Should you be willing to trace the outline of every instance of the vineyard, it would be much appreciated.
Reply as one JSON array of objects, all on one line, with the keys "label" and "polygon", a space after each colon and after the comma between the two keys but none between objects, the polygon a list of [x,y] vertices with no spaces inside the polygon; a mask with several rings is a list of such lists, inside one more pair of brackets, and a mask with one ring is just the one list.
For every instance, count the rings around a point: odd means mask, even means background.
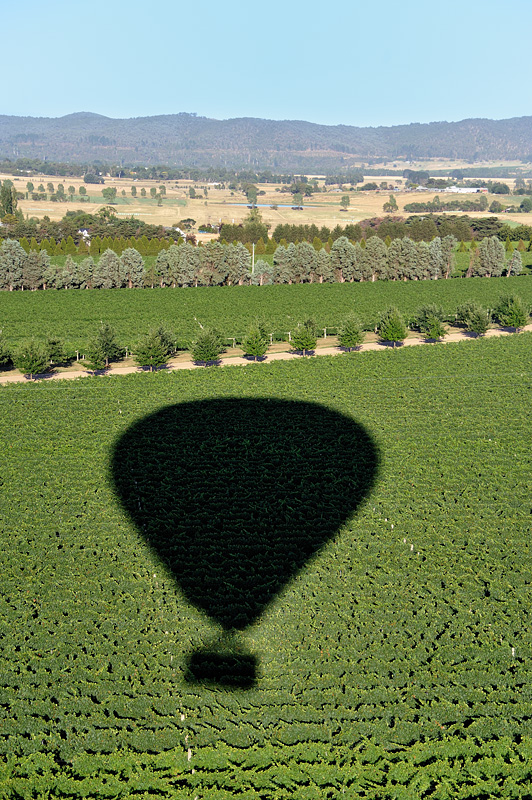
[{"label": "vineyard", "polygon": [[[69,798],[321,799],[326,798],[527,798],[532,778],[531,473],[530,418],[532,333],[507,338],[250,367],[13,385],[0,389],[2,532],[0,618],[0,798]],[[223,320],[234,330],[250,315],[261,312],[282,325],[302,307],[325,325],[352,305],[370,325],[376,296],[371,285],[315,287],[311,286],[129,292],[62,293],[62,313],[52,293],[4,293],[2,321],[10,336],[87,331],[94,320],[109,319],[125,337],[153,318],[191,322],[195,313]],[[429,289],[444,306],[457,303],[453,291],[490,292],[494,281],[440,281]],[[405,314],[425,300],[423,284],[382,285],[379,292],[391,290]],[[525,298],[527,279],[501,279],[495,298],[514,280]]]},{"label": "vineyard", "polygon": [[240,340],[254,321],[263,320],[270,331],[283,338],[303,320],[312,318],[320,328],[336,328],[349,313],[355,312],[366,330],[373,330],[384,310],[391,305],[396,305],[408,321],[423,304],[435,303],[441,305],[449,320],[453,320],[458,305],[472,300],[492,309],[502,295],[511,292],[519,295],[528,308],[532,307],[532,282],[524,277],[480,279],[475,278],[433,281],[286,285],[264,286],[203,287],[187,289],[118,290],[95,290],[52,292],[0,292],[0,328],[8,341],[13,345],[28,337],[44,338],[56,335],[69,343],[73,349],[83,349],[102,321],[113,327],[122,346],[132,346],[141,335],[160,322],[166,323],[177,335],[179,345],[185,349],[203,325],[216,327],[224,337]]}]

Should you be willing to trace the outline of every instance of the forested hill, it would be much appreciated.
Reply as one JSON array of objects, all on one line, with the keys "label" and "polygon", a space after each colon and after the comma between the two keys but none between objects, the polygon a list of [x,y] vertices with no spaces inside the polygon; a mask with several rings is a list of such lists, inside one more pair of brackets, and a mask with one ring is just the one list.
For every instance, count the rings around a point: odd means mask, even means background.
[{"label": "forested hill", "polygon": [[184,113],[128,119],[114,119],[91,113],[77,113],[58,118],[19,117],[0,115],[0,158],[35,158],[66,162],[141,164],[162,164],[204,167],[215,166],[299,171],[303,173],[332,171],[352,166],[356,159],[368,162],[382,159],[447,157],[470,160],[519,159],[528,160],[532,153],[532,117],[522,117],[505,120],[471,119],[452,123],[440,122],[371,128],[320,125],[302,121],[277,121],[249,118],[217,120]]}]

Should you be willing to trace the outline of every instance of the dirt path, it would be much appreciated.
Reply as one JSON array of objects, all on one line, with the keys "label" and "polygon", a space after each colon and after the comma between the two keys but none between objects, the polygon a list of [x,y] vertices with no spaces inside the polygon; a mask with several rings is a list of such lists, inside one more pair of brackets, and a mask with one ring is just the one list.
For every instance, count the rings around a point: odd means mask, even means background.
[{"label": "dirt path", "polygon": [[[296,353],[284,350],[276,352],[269,352],[263,362],[256,362],[241,355],[230,355],[220,358],[219,366],[236,365],[244,366],[259,363],[268,363],[274,361],[299,359],[303,357]],[[35,376],[34,380],[67,380],[93,376],[91,372],[73,367]],[[149,373],[149,369],[130,364],[123,366],[112,365],[109,369],[98,374],[100,377],[136,373]],[[194,364],[188,355],[170,360],[167,366],[163,368],[168,371],[198,369],[205,368],[200,365]],[[331,355],[338,356],[345,352],[336,345],[327,345],[326,340],[320,339],[313,356]],[[28,382],[30,379],[16,370],[0,373],[0,384]],[[466,333],[456,330],[447,334],[442,343],[462,341],[473,341],[477,338]],[[373,350],[385,350],[390,349],[390,345],[381,343],[377,341],[367,341],[358,348],[358,352]],[[410,335],[400,347],[412,346],[427,344],[426,340],[418,335]],[[505,329],[495,328],[487,330],[485,338],[499,336],[515,335],[513,331]],[[532,331],[532,324],[523,327],[523,331]]]}]

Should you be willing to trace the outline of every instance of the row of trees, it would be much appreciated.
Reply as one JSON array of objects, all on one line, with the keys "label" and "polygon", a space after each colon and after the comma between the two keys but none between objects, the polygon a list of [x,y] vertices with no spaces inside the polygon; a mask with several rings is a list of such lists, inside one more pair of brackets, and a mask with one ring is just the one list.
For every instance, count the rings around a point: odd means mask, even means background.
[{"label": "row of trees", "polygon": [[[224,244],[214,241],[200,247],[185,243],[164,249],[146,264],[141,254],[134,248],[126,248],[120,256],[109,248],[96,261],[91,255],[80,261],[68,254],[62,266],[54,265],[46,250],[31,250],[27,253],[17,241],[5,239],[0,248],[0,289],[8,290],[52,288],[94,288],[189,287],[206,286],[344,282],[386,280],[419,280],[449,278],[453,273],[457,243],[453,236],[437,237],[430,242],[415,242],[408,238],[394,240],[387,246],[379,237],[372,237],[366,242],[353,244],[345,236],[337,239],[328,252],[324,248],[317,250],[308,242],[277,247],[271,264],[260,258],[253,265],[249,250],[242,244]],[[497,237],[484,238],[471,254],[467,277],[484,276],[518,275],[522,270],[521,252],[515,250],[507,261],[505,247]]]},{"label": "row of trees", "polygon": [[[518,296],[510,294],[501,297],[493,311],[472,302],[461,304],[456,311],[455,323],[478,336],[485,334],[492,321],[518,330],[528,323],[529,311]],[[13,364],[25,374],[31,375],[46,372],[52,366],[66,363],[73,358],[59,339],[51,338],[44,342],[33,339],[23,342],[21,346],[12,351],[0,332],[0,369]],[[141,337],[134,347],[133,358],[138,365],[152,370],[166,364],[177,352],[177,337],[162,323]],[[94,371],[106,369],[112,361],[120,360],[127,351],[117,342],[115,332],[109,324],[102,324],[89,343],[83,360],[84,366]],[[427,340],[440,341],[446,334],[444,309],[434,304],[421,306],[410,323],[410,328],[420,331]],[[189,348],[193,362],[207,364],[216,362],[225,349],[223,337],[214,329],[202,328]],[[394,347],[406,339],[408,327],[397,307],[390,307],[382,314],[375,330],[382,342],[392,343]],[[271,342],[265,322],[254,322],[240,344],[245,356],[258,360],[264,357]],[[305,356],[316,348],[319,329],[314,320],[309,319],[298,326],[291,334],[291,348]],[[365,333],[357,316],[351,313],[344,320],[338,330],[338,345],[348,351],[359,348],[365,338]]]}]

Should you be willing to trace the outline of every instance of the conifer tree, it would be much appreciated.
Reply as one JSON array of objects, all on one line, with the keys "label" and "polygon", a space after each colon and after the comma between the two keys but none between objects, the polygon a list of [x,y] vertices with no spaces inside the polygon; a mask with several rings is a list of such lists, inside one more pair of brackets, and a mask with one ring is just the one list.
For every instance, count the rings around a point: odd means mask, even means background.
[{"label": "conifer tree", "polygon": [[397,343],[402,343],[407,335],[407,330],[402,316],[396,307],[391,307],[382,315],[377,329],[381,341],[386,342],[392,342],[395,349]]},{"label": "conifer tree", "polygon": [[242,344],[242,348],[245,355],[252,356],[255,361],[259,358],[265,355],[268,348],[268,340],[258,325],[254,325],[248,332]]},{"label": "conifer tree", "polygon": [[364,340],[364,333],[359,320],[354,314],[350,314],[343,322],[338,333],[338,341],[340,346],[346,349],[350,352],[361,344]]}]

